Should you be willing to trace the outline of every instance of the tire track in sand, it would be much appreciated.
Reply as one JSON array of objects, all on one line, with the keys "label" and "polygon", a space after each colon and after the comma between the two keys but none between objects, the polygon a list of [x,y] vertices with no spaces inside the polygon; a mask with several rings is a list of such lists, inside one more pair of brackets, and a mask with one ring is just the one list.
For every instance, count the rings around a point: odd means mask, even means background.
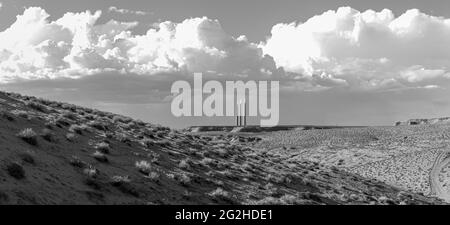
[{"label": "tire track in sand", "polygon": [[448,151],[444,151],[437,156],[435,160],[432,168],[430,172],[430,189],[431,187],[430,195],[439,197],[439,198],[443,199],[448,202],[450,202],[450,194],[449,190],[444,189],[443,185],[440,183],[443,183],[439,180],[439,176],[443,168],[450,164],[450,151],[446,150]]}]

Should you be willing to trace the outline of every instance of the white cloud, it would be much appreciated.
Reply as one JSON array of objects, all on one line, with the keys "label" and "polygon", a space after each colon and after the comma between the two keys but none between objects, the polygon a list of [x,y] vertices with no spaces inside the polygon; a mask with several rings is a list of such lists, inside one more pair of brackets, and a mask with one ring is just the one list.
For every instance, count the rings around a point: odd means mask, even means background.
[{"label": "white cloud", "polygon": [[121,14],[132,14],[136,15],[143,16],[147,15],[152,14],[152,13],[144,11],[124,9],[115,7],[116,6],[112,6],[108,8],[109,13],[110,12],[113,12]]},{"label": "white cloud", "polygon": [[[311,18],[304,23],[277,24],[272,29],[271,35],[265,43],[256,44],[249,42],[245,36],[233,37],[224,31],[219,21],[207,18],[191,18],[178,23],[168,21],[159,23],[142,35],[133,34],[130,30],[139,24],[135,22],[121,22],[112,20],[100,25],[98,21],[102,15],[101,11],[92,12],[68,13],[51,22],[50,16],[43,8],[32,7],[25,10],[10,27],[0,33],[0,82],[5,83],[14,81],[52,79],[64,77],[77,78],[108,72],[149,76],[161,73],[176,75],[182,75],[194,72],[212,72],[224,77],[231,76],[279,79],[286,85],[291,81],[296,84],[288,86],[304,90],[322,90],[332,88],[373,90],[371,89],[391,89],[432,85],[450,77],[450,19],[430,16],[415,10],[410,10],[396,18],[388,8],[378,13],[370,10],[362,12],[346,7],[333,11],[329,11]],[[120,11],[114,7],[109,11]]]},{"label": "white cloud", "polygon": [[[282,67],[288,72],[300,73],[310,76],[314,74],[330,73],[339,78],[351,83],[359,82],[358,86],[373,80],[389,80],[393,81],[404,79],[409,82],[416,82],[439,77],[447,73],[450,66],[450,19],[427,15],[416,9],[412,9],[397,17],[388,9],[377,12],[370,10],[360,12],[349,7],[342,7],[335,11],[328,11],[320,15],[315,16],[303,23],[278,24],[272,27],[271,35],[266,42],[260,44],[265,53],[273,57],[277,66]],[[413,66],[417,66],[428,69],[419,71],[406,71]]]},{"label": "white cloud", "polygon": [[275,63],[269,58],[263,56],[262,51],[258,46],[247,41],[245,37],[234,38],[225,32],[218,21],[209,19],[205,17],[188,19],[180,23],[174,23],[169,21],[160,23],[159,27],[148,30],[145,35],[133,35],[129,30],[138,24],[113,21],[102,24],[96,24],[102,12],[67,13],[55,21],[49,21],[49,15],[43,9],[36,7],[25,9],[24,14],[17,17],[17,21],[4,31],[0,33],[0,64],[0,82],[8,82],[20,79],[44,79],[62,77],[80,77],[106,71],[114,71],[124,73],[134,73],[144,75],[150,75],[161,72],[175,72],[180,73],[214,71],[230,73],[238,73],[251,71],[270,70],[275,68]]},{"label": "white cloud", "polygon": [[418,82],[420,82],[424,80],[433,79],[441,77],[450,77],[450,73],[449,73],[442,69],[425,69],[424,67],[418,66],[413,66],[401,72],[400,71],[400,76],[408,81],[413,83]]}]

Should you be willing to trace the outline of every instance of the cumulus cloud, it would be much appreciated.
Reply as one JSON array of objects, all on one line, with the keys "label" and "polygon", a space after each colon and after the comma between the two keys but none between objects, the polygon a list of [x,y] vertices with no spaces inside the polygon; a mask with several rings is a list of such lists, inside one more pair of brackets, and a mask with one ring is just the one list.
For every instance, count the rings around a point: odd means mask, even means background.
[{"label": "cumulus cloud", "polygon": [[[172,78],[196,72],[215,74],[222,79],[230,78],[275,79],[288,88],[304,90],[346,89],[382,90],[440,85],[444,79],[450,78],[450,19],[427,15],[415,9],[410,10],[397,17],[388,8],[378,12],[370,10],[360,12],[348,7],[344,7],[315,16],[302,23],[277,24],[271,29],[271,34],[266,41],[258,44],[250,42],[245,36],[234,37],[225,31],[218,20],[206,18],[190,18],[178,23],[169,21],[159,23],[140,36],[130,31],[137,26],[139,22],[123,22],[112,20],[105,23],[99,23],[102,11],[91,12],[67,13],[60,18],[50,21],[50,16],[44,9],[37,7],[26,8],[11,26],[0,33],[0,83],[35,80],[44,80],[64,78],[81,78],[92,75],[113,73],[125,75],[152,76],[163,73]],[[109,11],[120,13],[131,13],[133,11],[111,7]]]},{"label": "cumulus cloud", "polygon": [[164,72],[183,73],[215,71],[219,73],[249,73],[253,71],[269,71],[275,69],[275,62],[269,57],[263,55],[262,50],[255,44],[251,43],[243,36],[235,38],[225,32],[218,21],[205,18],[207,17],[187,19],[180,23],[176,23],[168,21],[160,23],[157,28],[152,28],[143,35],[135,35],[129,30],[136,26],[138,22],[120,22],[112,20],[104,24],[96,24],[101,15],[101,11],[92,12],[88,11],[79,13],[67,13],[55,21],[49,21],[49,15],[44,9],[33,7],[25,10],[9,28],[0,33],[0,64],[0,82],[10,82],[18,80],[49,79],[64,77],[70,77],[77,78],[98,73],[112,71],[125,74],[130,73],[142,75],[151,75]]},{"label": "cumulus cloud", "polygon": [[144,11],[136,10],[132,10],[120,8],[114,7],[116,6],[112,6],[108,8],[109,13],[110,12],[113,12],[121,14],[129,14],[143,16],[147,15],[152,14],[152,13]]},{"label": "cumulus cloud", "polygon": [[311,76],[324,73],[331,74],[336,78],[361,87],[381,84],[388,82],[392,84],[396,82],[418,82],[446,75],[450,65],[450,23],[450,19],[427,15],[416,9],[412,9],[397,17],[388,8],[378,12],[371,10],[360,12],[349,7],[341,7],[335,11],[331,10],[313,17],[302,23],[278,24],[272,27],[271,35],[265,43],[261,43],[264,53],[273,56],[277,66],[282,67],[287,71]]}]

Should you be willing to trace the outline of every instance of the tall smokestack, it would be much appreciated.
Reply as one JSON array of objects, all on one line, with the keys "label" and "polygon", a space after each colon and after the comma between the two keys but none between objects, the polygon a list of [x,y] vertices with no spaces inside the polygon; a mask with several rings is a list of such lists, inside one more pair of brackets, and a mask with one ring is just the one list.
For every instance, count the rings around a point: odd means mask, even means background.
[{"label": "tall smokestack", "polygon": [[243,112],[244,110],[244,116],[243,114],[244,118],[244,127],[247,125],[246,120],[246,114],[247,112],[246,107],[246,103],[244,99],[244,107]]},{"label": "tall smokestack", "polygon": [[240,114],[241,122],[241,126],[244,126],[244,118],[245,104],[245,100],[241,100],[240,103]]},{"label": "tall smokestack", "polygon": [[241,101],[239,100],[237,105],[238,113],[237,112],[238,117],[237,115],[238,121],[238,125],[237,125],[238,127],[241,126],[242,122],[241,117]]},{"label": "tall smokestack", "polygon": [[240,103],[236,104],[237,108],[236,119],[236,125],[238,128],[239,124],[239,104]]}]

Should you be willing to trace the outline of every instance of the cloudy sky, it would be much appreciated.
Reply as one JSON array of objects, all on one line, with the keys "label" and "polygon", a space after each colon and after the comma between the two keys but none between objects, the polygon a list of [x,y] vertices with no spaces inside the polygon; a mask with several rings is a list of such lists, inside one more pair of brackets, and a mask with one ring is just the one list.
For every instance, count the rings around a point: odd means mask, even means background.
[{"label": "cloudy sky", "polygon": [[[174,80],[191,80],[194,72],[203,72],[208,79],[231,80],[279,80],[281,88],[280,98],[280,124],[379,125],[389,125],[398,120],[420,117],[438,117],[450,115],[450,32],[450,3],[444,1],[399,0],[395,1],[343,0],[266,1],[260,0],[226,1],[122,0],[58,0],[0,0],[0,89],[93,107],[175,127],[181,127],[197,124],[233,124],[234,118],[174,118],[170,112],[170,86]],[[249,122],[257,122],[256,117]]]}]

